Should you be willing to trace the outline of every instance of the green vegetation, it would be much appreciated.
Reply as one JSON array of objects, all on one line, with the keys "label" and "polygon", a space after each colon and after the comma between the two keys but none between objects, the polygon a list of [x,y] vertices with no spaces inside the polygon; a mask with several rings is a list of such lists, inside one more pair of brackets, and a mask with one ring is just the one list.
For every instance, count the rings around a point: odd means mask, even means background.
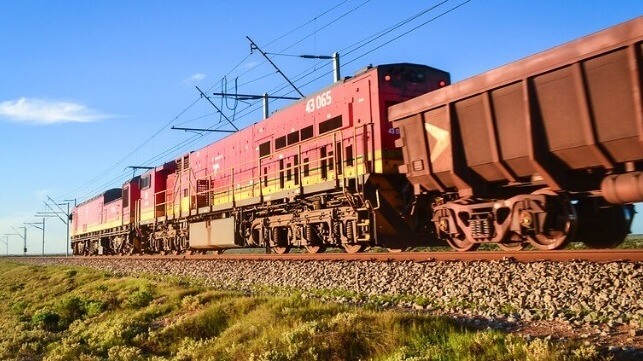
[{"label": "green vegetation", "polygon": [[85,268],[31,266],[0,261],[0,360],[314,360],[565,360],[601,359],[595,347],[566,343],[553,343],[538,338],[527,343],[522,337],[491,330],[480,331],[460,325],[450,319],[403,311],[368,309],[322,301],[305,293],[266,292],[256,295],[208,289],[186,278],[130,278]]}]

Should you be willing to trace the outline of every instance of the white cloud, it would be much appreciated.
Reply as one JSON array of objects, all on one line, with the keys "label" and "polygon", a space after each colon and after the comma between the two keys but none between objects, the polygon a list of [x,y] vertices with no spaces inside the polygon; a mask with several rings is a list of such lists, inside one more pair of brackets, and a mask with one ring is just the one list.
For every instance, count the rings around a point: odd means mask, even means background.
[{"label": "white cloud", "polygon": [[189,78],[194,81],[198,81],[203,80],[206,76],[206,74],[200,73],[195,73]]},{"label": "white cloud", "polygon": [[202,73],[194,73],[187,78],[183,80],[183,83],[186,85],[190,85],[194,83],[198,82],[206,78],[206,74]]},{"label": "white cloud", "polygon": [[63,101],[55,101],[44,99],[22,97],[16,100],[11,100],[0,102],[0,116],[13,121],[22,122],[27,122],[41,124],[49,124],[69,122],[91,122],[109,117],[108,115],[102,114],[82,104]]}]

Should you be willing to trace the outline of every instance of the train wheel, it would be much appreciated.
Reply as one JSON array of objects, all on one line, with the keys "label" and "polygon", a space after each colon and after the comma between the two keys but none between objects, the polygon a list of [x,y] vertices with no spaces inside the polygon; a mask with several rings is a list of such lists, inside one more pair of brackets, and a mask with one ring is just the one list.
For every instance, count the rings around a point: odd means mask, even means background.
[{"label": "train wheel", "polygon": [[555,196],[552,201],[548,201],[547,209],[542,227],[542,232],[538,232],[533,236],[529,237],[529,243],[538,250],[554,250],[564,248],[571,239],[576,226],[576,213],[569,200],[565,197],[563,197],[550,190],[541,190],[534,193],[537,194],[544,194],[550,196]]},{"label": "train wheel", "polygon": [[479,248],[480,245],[471,241],[466,239],[467,238],[462,239],[455,237],[448,237],[446,240],[449,245],[455,250],[459,252],[462,252],[473,251]]},{"label": "train wheel", "polygon": [[132,247],[130,250],[130,255],[135,254],[139,254],[143,253],[143,245],[141,239],[138,237],[134,237],[132,243]]},{"label": "train wheel", "polygon": [[308,253],[314,254],[321,253],[325,252],[326,248],[325,246],[319,245],[309,245],[304,247],[306,249]]},{"label": "train wheel", "polygon": [[189,249],[189,241],[186,236],[180,236],[179,241],[179,252],[182,253],[187,250]]},{"label": "train wheel", "polygon": [[632,205],[627,205],[623,206],[612,206],[599,208],[597,214],[592,214],[588,220],[583,221],[581,212],[584,212],[579,209],[579,222],[583,222],[575,238],[589,247],[597,249],[602,248],[613,248],[621,244],[626,238],[629,233],[634,209]]},{"label": "train wheel", "polygon": [[352,253],[350,254],[362,252],[366,247],[365,245],[359,244],[342,244],[343,247],[347,253]]},{"label": "train wheel", "polygon": [[290,252],[290,247],[288,246],[274,246],[276,247],[271,247],[271,251],[276,254],[286,254]]}]

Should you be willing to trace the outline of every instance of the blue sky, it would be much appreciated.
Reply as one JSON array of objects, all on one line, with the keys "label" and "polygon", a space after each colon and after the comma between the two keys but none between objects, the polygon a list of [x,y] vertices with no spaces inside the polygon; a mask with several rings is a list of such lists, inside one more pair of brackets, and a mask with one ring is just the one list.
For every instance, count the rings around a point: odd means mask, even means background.
[{"label": "blue sky", "polygon": [[[411,1],[362,0],[302,1],[90,1],[0,0],[0,203],[0,238],[25,222],[39,221],[33,214],[44,210],[45,198],[83,200],[107,188],[118,187],[132,174],[129,165],[156,165],[225,136],[220,133],[195,134],[168,129],[172,126],[193,127],[226,127],[225,122],[197,92],[195,85],[208,92],[220,91],[226,82],[228,91],[251,94],[295,95],[285,82],[257,52],[250,54],[248,35],[266,52],[275,53],[272,58],[306,95],[332,82],[329,61],[304,60],[288,55],[340,53],[344,77],[369,64],[411,62],[427,64],[451,72],[454,82],[630,19],[643,14],[643,1],[554,0],[512,1],[489,0]],[[215,101],[240,128],[261,119],[260,106],[253,104]],[[65,252],[65,227],[59,219],[47,220],[46,252]],[[31,255],[41,252],[42,232],[29,227],[27,247]],[[9,253],[22,253],[22,241],[13,235],[9,239]],[[433,7],[437,7],[392,31],[385,32],[401,22]],[[286,101],[271,102],[272,111],[287,105]],[[634,226],[635,233],[643,233],[643,219]],[[5,245],[0,243],[0,254],[5,252]]]}]

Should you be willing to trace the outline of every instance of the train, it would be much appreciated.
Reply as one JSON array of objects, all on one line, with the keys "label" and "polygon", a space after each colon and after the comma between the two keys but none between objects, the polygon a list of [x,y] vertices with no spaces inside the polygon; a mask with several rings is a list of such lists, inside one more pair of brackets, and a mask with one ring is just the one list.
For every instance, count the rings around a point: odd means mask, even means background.
[{"label": "train", "polygon": [[473,251],[483,244],[496,244],[504,250],[519,250],[529,245],[540,250],[562,249],[570,242],[582,242],[593,248],[616,247],[629,235],[634,213],[633,203],[643,201],[643,72],[643,17],[637,18],[451,85],[449,73],[426,65],[403,63],[370,66],[280,110],[265,119],[201,148],[158,166],[74,207],[71,217],[71,244],[74,255],[187,254],[251,247],[282,254],[298,248],[316,254],[334,246],[352,254],[377,245],[395,253],[418,246],[447,245],[458,251]]}]

